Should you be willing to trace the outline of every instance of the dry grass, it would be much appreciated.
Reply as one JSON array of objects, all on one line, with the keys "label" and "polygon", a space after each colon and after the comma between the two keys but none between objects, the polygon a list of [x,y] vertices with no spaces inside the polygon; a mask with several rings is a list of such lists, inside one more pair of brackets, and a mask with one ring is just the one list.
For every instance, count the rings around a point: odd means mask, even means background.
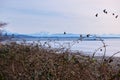
[{"label": "dry grass", "polygon": [[[120,68],[119,62],[118,62],[112,58],[114,57],[109,58],[103,57],[105,58],[101,58],[94,57],[82,55],[81,53],[75,53],[67,51],[59,51],[60,49],[58,51],[62,53],[56,53],[58,52],[54,50],[56,49],[50,49],[42,47],[44,46],[38,45],[29,45],[12,43],[9,44],[1,45],[0,52],[0,80],[120,80]],[[101,59],[99,61],[99,58]]]}]

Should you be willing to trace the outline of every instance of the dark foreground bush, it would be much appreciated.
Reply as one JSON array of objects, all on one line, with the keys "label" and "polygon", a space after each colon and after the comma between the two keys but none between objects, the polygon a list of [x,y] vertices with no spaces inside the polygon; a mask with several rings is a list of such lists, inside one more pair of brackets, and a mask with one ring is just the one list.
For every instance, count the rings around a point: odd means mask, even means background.
[{"label": "dark foreground bush", "polygon": [[[12,44],[0,45],[0,80],[120,80],[120,71],[119,62],[111,58],[112,59],[103,59],[99,57],[97,58],[91,58],[90,56],[86,56],[79,53],[73,53],[66,51],[57,51],[54,49],[47,49],[42,47],[44,46],[34,45],[25,45],[21,44],[11,43]],[[60,53],[57,52],[62,52]]]}]

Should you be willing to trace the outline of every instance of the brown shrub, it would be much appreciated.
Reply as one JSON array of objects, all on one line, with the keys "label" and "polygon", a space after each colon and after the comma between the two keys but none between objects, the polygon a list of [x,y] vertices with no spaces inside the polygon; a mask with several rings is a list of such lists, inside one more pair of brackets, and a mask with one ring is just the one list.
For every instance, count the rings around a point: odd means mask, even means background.
[{"label": "brown shrub", "polygon": [[[42,46],[36,45],[26,45],[20,44],[13,43],[9,44],[1,45],[0,52],[0,80],[120,80],[120,72],[119,65],[116,63],[114,64],[107,61],[101,61],[97,59],[99,58],[93,58],[90,56],[86,56],[79,53],[79,55],[72,52],[64,51],[60,53],[58,53],[52,49],[43,48]],[[114,60],[113,61],[114,63]]]}]

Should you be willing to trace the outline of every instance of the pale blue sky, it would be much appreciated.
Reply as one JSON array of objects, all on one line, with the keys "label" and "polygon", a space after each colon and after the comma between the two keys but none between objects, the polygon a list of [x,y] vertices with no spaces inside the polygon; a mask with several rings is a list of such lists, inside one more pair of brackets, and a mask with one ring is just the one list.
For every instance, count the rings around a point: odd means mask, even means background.
[{"label": "pale blue sky", "polygon": [[[43,32],[58,33],[62,33],[65,31],[69,33],[77,33],[82,34],[86,33],[103,34],[103,33],[110,34],[110,33],[119,34],[120,32],[120,18],[119,16],[116,20],[115,18],[116,17],[112,15],[113,11],[115,14],[120,16],[120,0],[0,0],[0,21],[6,22],[9,23],[7,27],[5,29],[12,32],[23,33],[30,33]],[[108,13],[107,15],[103,13],[103,9],[105,9],[109,12]],[[98,13],[98,17],[96,19],[95,14]]]}]

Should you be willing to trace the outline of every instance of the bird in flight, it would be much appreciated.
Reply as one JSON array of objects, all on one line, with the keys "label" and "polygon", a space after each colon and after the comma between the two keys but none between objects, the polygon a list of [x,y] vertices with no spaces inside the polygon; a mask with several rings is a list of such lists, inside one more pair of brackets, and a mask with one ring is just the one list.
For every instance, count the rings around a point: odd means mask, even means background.
[{"label": "bird in flight", "polygon": [[94,16],[98,17],[98,13]]},{"label": "bird in flight", "polygon": [[104,9],[103,11],[105,14],[106,10],[106,9]]},{"label": "bird in flight", "polygon": [[115,18],[118,18],[118,15],[116,15]]},{"label": "bird in flight", "polygon": [[[111,13],[114,17],[115,15],[116,20],[118,17],[119,16],[114,13]],[[105,8],[103,11],[103,13],[107,14],[108,13]],[[98,13],[96,13],[95,16],[98,17]]]},{"label": "bird in flight", "polygon": [[105,10],[104,8],[103,12],[107,14],[106,8]]},{"label": "bird in flight", "polygon": [[115,15],[113,12],[112,15]]}]

